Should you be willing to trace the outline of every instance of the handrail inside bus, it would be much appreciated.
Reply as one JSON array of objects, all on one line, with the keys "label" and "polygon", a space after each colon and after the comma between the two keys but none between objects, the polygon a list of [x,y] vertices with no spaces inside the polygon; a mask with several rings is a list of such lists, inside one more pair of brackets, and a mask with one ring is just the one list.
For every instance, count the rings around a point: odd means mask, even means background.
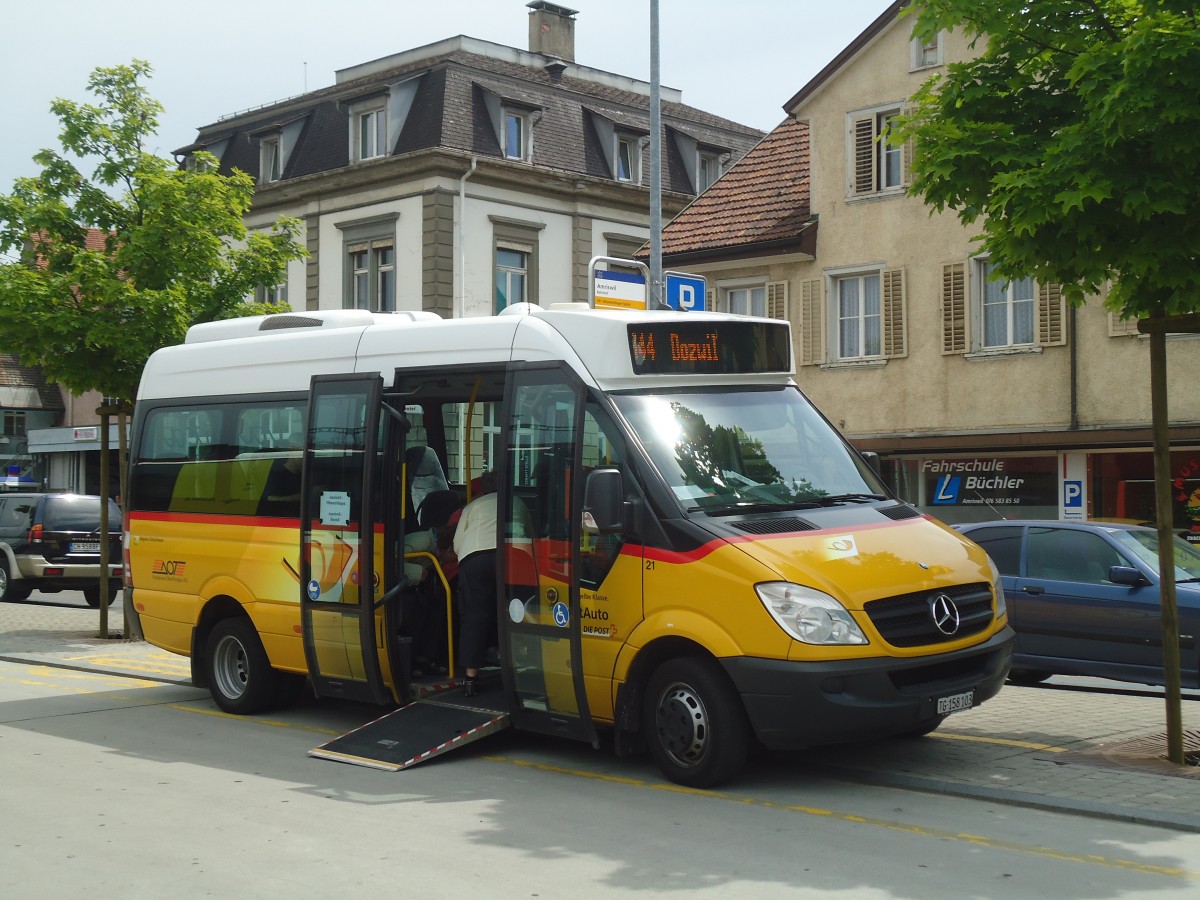
[{"label": "handrail inside bus", "polygon": [[[453,605],[450,586],[439,559],[433,554],[428,551],[411,551],[404,555],[404,559],[413,559],[421,557],[426,557],[431,561],[445,591],[446,601],[447,634],[448,648],[448,673],[453,677],[455,670],[453,620]],[[383,602],[387,595],[378,602]]]}]

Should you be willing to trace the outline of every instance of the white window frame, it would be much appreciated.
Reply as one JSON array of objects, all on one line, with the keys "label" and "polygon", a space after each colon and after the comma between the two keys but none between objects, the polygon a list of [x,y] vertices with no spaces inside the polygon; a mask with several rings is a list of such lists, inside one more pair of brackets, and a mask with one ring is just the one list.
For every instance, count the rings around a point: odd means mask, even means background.
[{"label": "white window frame", "polygon": [[351,115],[351,159],[356,162],[380,158],[387,155],[387,117],[386,102],[384,97],[370,103],[365,103],[354,108]]},{"label": "white window frame", "polygon": [[[1029,349],[1037,346],[1038,334],[1038,284],[1031,278],[1026,278],[1017,283],[1006,281],[990,281],[991,261],[986,257],[978,257],[972,260],[973,267],[972,304],[973,318],[977,324],[973,342],[980,352],[987,352],[1014,349]],[[1003,341],[988,342],[988,306],[1003,307],[1004,317]],[[1026,313],[1028,340],[1015,340],[1019,314],[1022,310]],[[1028,286],[1028,296],[1016,296],[1016,291]],[[989,300],[988,294],[1002,292],[1002,298]]]},{"label": "white window frame", "polygon": [[697,177],[697,194],[701,194],[711,186],[721,175],[721,163],[719,154],[703,151],[697,151],[696,173]]},{"label": "white window frame", "polygon": [[348,273],[347,308],[368,310],[372,312],[394,312],[396,308],[396,259],[394,242],[390,240],[377,240],[347,247],[346,264]]},{"label": "white window frame", "polygon": [[731,314],[764,317],[768,316],[767,291],[767,278],[745,279],[720,283],[716,286],[719,311]]},{"label": "white window frame", "polygon": [[282,156],[281,137],[278,133],[261,138],[259,144],[260,153],[259,176],[259,182],[265,184],[277,181],[282,177]]},{"label": "white window frame", "polygon": [[[507,159],[518,161],[529,161],[531,157],[532,135],[531,127],[532,117],[529,112],[509,107],[504,107],[502,117],[501,144],[502,155]],[[518,127],[519,133],[516,138],[517,147],[510,146],[513,140],[511,129],[514,124]]]},{"label": "white window frame", "polygon": [[[874,360],[883,358],[883,334],[884,326],[882,268],[872,268],[832,275],[830,279],[830,344],[834,349],[834,357],[836,361],[859,360]],[[856,287],[856,309],[849,316],[844,304],[843,289],[852,285]],[[843,323],[853,321],[857,327],[853,346],[848,348]],[[872,280],[874,284],[876,307],[874,312],[867,312],[867,287]],[[874,321],[874,347],[869,346],[869,325]]]},{"label": "white window frame", "polygon": [[[903,112],[902,103],[894,103],[848,113],[846,117],[846,143],[847,195],[850,199],[885,196],[903,195],[907,178],[907,153],[905,146],[891,146],[885,138],[890,120]],[[860,163],[868,151],[870,155],[869,173]]]},{"label": "white window frame", "polygon": [[255,291],[255,302],[260,303],[288,304],[288,292],[287,277],[285,273],[279,282],[273,286],[259,285]]},{"label": "white window frame", "polygon": [[[529,295],[529,288],[533,251],[531,247],[519,246],[507,241],[497,242],[495,253],[495,294],[493,302],[493,312],[497,314],[515,303],[527,302]],[[515,264],[501,261],[501,254],[513,254],[520,257],[520,264]],[[513,296],[513,285],[519,276],[521,288],[517,297]],[[503,278],[504,284],[504,306],[500,305],[501,288],[500,283]]]},{"label": "white window frame", "polygon": [[944,63],[944,43],[943,38],[944,32],[939,31],[934,40],[928,43],[915,36],[910,42],[910,71],[917,71],[939,66]]},{"label": "white window frame", "polygon": [[[627,134],[618,133],[614,134],[614,176],[618,181],[636,184],[640,184],[640,164],[641,160],[640,145],[637,137]],[[626,168],[624,174],[622,170],[623,163]]]}]

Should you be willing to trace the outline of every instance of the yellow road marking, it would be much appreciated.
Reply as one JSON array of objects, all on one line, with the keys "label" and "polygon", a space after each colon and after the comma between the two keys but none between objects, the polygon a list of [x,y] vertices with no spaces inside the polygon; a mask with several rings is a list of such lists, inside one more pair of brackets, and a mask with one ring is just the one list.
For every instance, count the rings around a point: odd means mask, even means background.
[{"label": "yellow road marking", "polygon": [[1068,752],[1066,748],[1043,744],[1009,739],[983,736],[937,732],[933,732],[927,736],[932,738],[992,744],[1056,753]]},{"label": "yellow road marking", "polygon": [[940,840],[966,843],[979,847],[1007,851],[1059,861],[1082,863],[1126,871],[1196,881],[1200,881],[1200,871],[1144,863],[1133,860],[1064,851],[1052,848],[978,835],[799,805],[778,804],[772,801],[665,783],[647,782],[640,779],[610,775],[501,756],[483,756],[488,760],[545,772],[595,780],[643,789],[681,793],[745,805],[821,817]]},{"label": "yellow road marking", "polygon": [[209,709],[179,704],[167,704],[169,708],[196,714],[228,719],[233,721],[250,722],[257,724],[305,732],[336,736],[344,734],[351,729],[341,730],[321,728],[296,724],[282,721],[250,716],[230,714],[218,709]]}]

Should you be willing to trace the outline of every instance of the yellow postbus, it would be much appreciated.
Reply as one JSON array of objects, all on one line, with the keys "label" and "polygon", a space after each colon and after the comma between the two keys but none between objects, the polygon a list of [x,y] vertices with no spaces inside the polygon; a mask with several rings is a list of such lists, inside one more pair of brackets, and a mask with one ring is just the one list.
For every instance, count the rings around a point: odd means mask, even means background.
[{"label": "yellow postbus", "polygon": [[[191,658],[193,679],[226,711],[250,714],[282,703],[306,677],[316,694],[394,706],[429,701],[428,716],[489,710],[513,726],[597,743],[598,728],[611,732],[619,753],[648,749],[669,779],[692,786],[713,785],[737,773],[754,741],[776,750],[931,731],[952,713],[978,705],[998,692],[1009,670],[1012,641],[998,575],[982,549],[890,493],[871,466],[806,399],[797,386],[789,325],[782,321],[707,313],[592,310],[586,304],[518,305],[494,317],[445,320],[431,313],[305,312],[204,324],[148,360],[137,399],[127,508],[126,575],[147,641]],[[445,666],[454,669],[455,602],[441,557],[413,537],[432,538],[486,469],[498,474],[497,663],[478,698],[463,698],[457,672],[426,671],[414,663],[414,595],[421,591]],[[425,758],[444,744],[423,738],[404,763]],[[397,718],[384,745],[419,731]],[[373,758],[360,744],[341,758]]]}]

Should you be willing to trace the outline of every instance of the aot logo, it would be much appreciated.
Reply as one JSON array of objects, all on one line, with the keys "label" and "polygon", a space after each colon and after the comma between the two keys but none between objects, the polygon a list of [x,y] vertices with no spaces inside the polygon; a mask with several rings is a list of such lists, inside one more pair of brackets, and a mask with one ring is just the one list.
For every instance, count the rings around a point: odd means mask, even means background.
[{"label": "aot logo", "polygon": [[164,560],[159,559],[154,561],[152,569],[152,574],[156,575],[171,576],[184,576],[186,569],[186,561]]},{"label": "aot logo", "polygon": [[944,505],[957,503],[961,484],[960,476],[946,475],[938,479],[934,492],[933,505]]}]

